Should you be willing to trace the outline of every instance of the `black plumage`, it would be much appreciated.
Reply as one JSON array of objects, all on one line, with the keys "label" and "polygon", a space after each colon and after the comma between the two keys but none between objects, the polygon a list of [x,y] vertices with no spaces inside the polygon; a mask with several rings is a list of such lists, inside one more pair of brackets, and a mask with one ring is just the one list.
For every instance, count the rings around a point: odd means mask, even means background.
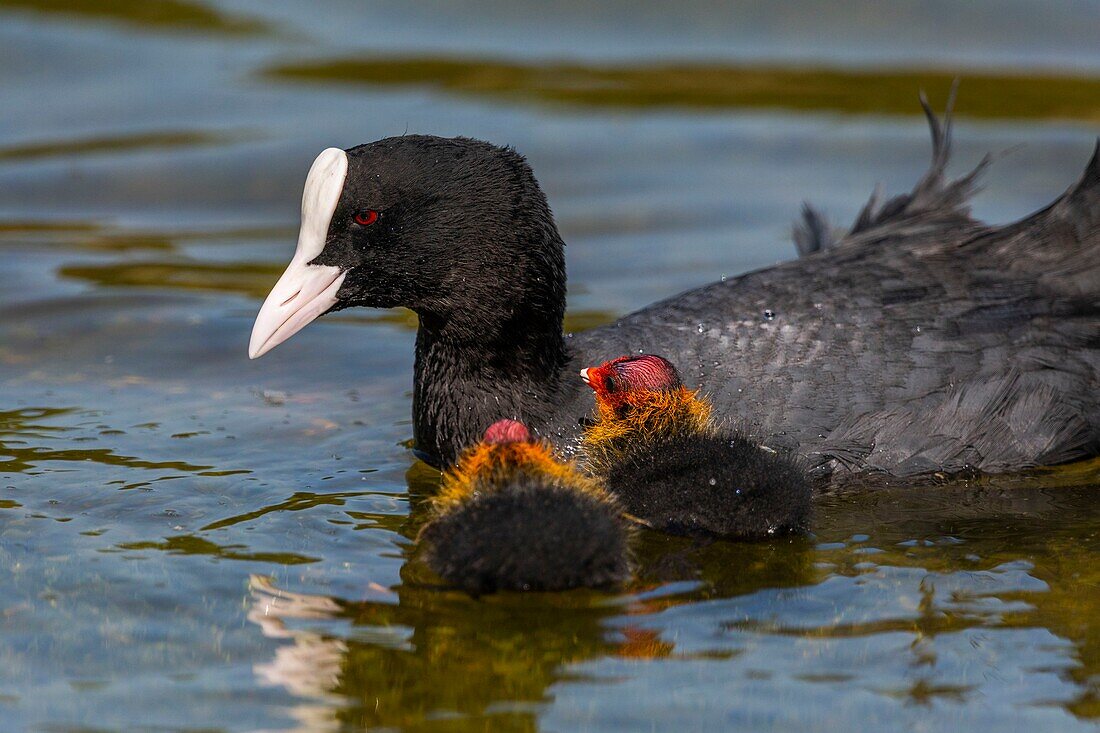
[{"label": "black plumage", "polygon": [[632,435],[615,451],[616,459],[600,469],[600,475],[609,491],[621,502],[627,512],[649,527],[676,534],[744,539],[763,539],[807,530],[811,511],[811,487],[808,474],[788,457],[762,448],[744,436],[736,434],[694,434],[690,433]]},{"label": "black plumage", "polygon": [[[951,133],[933,119],[933,166],[911,193],[879,207],[871,202],[849,234],[832,240],[815,213],[801,244],[806,257],[687,292],[567,340],[561,332],[565,287],[562,244],[546,201],[528,165],[515,151],[472,140],[409,136],[349,149],[349,174],[318,262],[348,271],[335,306],[409,307],[419,315],[413,404],[416,442],[422,453],[445,465],[499,416],[517,417],[564,448],[575,443],[591,402],[575,375],[579,367],[640,350],[666,354],[680,366],[687,386],[703,388],[717,411],[775,448],[793,451],[818,473],[842,485],[852,473],[874,470],[900,476],[933,471],[1005,471],[1074,460],[1100,454],[1100,159],[1095,154],[1083,177],[1052,205],[1012,225],[994,227],[970,219],[965,206],[976,174],[950,184],[944,180]],[[381,220],[368,231],[354,227],[349,217],[364,206],[381,211]]]},{"label": "black plumage", "polygon": [[531,591],[558,591],[583,587],[595,588],[619,585],[630,576],[629,533],[617,504],[590,493],[582,492],[545,476],[526,474],[492,490],[478,492],[425,525],[420,535],[428,566],[444,580],[475,595],[504,590]]}]

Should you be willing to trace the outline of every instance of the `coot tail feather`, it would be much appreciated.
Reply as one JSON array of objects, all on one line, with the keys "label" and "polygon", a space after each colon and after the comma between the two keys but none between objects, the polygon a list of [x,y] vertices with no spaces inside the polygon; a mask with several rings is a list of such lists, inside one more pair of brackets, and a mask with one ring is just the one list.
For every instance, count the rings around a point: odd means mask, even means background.
[{"label": "coot tail feather", "polygon": [[942,123],[933,110],[924,94],[920,94],[920,101],[929,125],[932,141],[932,158],[928,169],[909,193],[895,196],[880,206],[881,188],[877,187],[859,213],[850,229],[839,236],[827,225],[827,216],[808,203],[803,204],[802,219],[794,225],[792,236],[799,255],[804,256],[835,247],[872,243],[896,242],[903,246],[905,242],[924,241],[939,236],[954,236],[981,226],[970,214],[970,200],[978,189],[978,181],[994,158],[987,153],[969,173],[953,180],[946,179],[946,168],[951,156],[953,111],[957,88],[957,81],[950,93]]}]

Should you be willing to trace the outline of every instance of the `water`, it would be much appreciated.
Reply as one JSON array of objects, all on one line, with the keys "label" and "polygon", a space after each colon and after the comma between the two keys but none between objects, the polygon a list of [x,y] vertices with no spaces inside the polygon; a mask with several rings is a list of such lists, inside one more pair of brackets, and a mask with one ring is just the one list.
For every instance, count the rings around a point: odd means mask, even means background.
[{"label": "water", "polygon": [[5,731],[512,730],[1086,730],[1100,720],[1100,465],[1093,462],[1027,477],[856,493],[822,500],[810,540],[701,546],[653,534],[641,538],[638,580],[622,592],[470,598],[435,587],[411,545],[438,477],[409,453],[413,320],[407,313],[357,311],[323,319],[254,364],[244,357],[253,314],[292,252],[301,182],[316,151],[409,131],[471,135],[517,146],[533,163],[569,243],[570,327],[587,328],[678,290],[793,257],[788,225],[806,197],[846,224],[879,180],[889,192],[910,187],[925,166],[929,146],[914,94],[923,85],[939,106],[954,73],[963,72],[955,170],[1021,143],[995,164],[975,213],[1002,222],[1045,204],[1078,176],[1093,143],[1100,107],[1096,3],[904,4],[798,2],[778,12],[771,3],[557,4],[552,8],[488,0],[466,4],[148,0],[104,3],[0,0],[0,542],[0,729]]}]

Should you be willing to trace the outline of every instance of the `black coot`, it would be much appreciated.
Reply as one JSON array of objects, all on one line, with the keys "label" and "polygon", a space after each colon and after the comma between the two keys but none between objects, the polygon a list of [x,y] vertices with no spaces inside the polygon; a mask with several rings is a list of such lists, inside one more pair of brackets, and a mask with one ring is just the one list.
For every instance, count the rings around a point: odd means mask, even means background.
[{"label": "black coot", "polygon": [[299,249],[257,316],[249,355],[263,354],[323,313],[352,306],[408,307],[419,315],[413,406],[416,444],[423,454],[445,466],[501,415],[513,416],[564,448],[576,444],[591,399],[575,375],[580,367],[638,351],[666,354],[679,365],[689,386],[703,388],[720,414],[733,418],[774,448],[792,450],[817,472],[841,484],[854,472],[873,470],[895,475],[974,469],[993,472],[1064,462],[1100,454],[1100,161],[1094,156],[1081,180],[1048,207],[1012,225],[991,227],[970,218],[967,203],[977,172],[953,182],[944,177],[951,134],[932,117],[934,164],[909,195],[867,206],[847,236],[833,238],[812,210],[797,235],[803,258],[687,292],[570,339],[562,333],[566,286],[562,242],[543,194],[524,158],[513,150],[470,139],[410,135],[320,154],[306,178]]}]

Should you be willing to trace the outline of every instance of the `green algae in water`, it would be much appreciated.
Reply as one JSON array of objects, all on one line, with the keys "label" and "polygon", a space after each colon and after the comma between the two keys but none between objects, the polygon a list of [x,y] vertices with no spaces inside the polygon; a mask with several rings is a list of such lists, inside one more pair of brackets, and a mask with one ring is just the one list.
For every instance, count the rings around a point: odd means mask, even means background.
[{"label": "green algae in water", "polygon": [[1058,119],[1094,122],[1100,119],[1100,80],[1077,75],[989,73],[981,70],[958,74],[935,70],[850,70],[690,62],[630,65],[624,64],[528,63],[476,58],[418,57],[403,58],[365,57],[275,65],[266,72],[271,78],[316,83],[437,88],[451,93],[519,103],[557,103],[589,108],[622,108],[642,111],[683,108],[709,112],[733,109],[777,109],[793,111],[858,114],[919,115],[912,90],[929,89],[943,95],[957,77],[965,77],[965,94],[960,97],[957,114],[988,119]]}]

